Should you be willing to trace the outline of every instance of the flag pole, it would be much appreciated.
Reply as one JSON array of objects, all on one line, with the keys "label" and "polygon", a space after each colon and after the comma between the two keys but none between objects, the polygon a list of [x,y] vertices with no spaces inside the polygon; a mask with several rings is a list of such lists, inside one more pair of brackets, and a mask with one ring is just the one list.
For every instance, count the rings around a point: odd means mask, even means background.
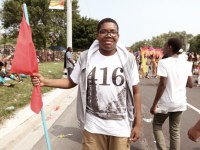
[{"label": "flag pole", "polygon": [[[48,131],[45,118],[44,113],[43,106],[41,109],[41,113],[43,125],[44,130],[45,134],[46,141],[48,149],[49,150],[51,150],[51,146],[48,134]],[[23,8],[26,21],[29,26],[30,26],[28,15],[27,7],[25,3],[23,3]]]}]

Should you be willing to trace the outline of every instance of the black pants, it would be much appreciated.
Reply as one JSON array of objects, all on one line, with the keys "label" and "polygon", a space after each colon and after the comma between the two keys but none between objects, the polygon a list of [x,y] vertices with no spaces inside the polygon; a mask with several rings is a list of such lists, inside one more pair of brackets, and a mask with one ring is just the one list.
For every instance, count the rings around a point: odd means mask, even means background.
[{"label": "black pants", "polygon": [[68,76],[70,76],[73,70],[73,68],[67,68]]}]

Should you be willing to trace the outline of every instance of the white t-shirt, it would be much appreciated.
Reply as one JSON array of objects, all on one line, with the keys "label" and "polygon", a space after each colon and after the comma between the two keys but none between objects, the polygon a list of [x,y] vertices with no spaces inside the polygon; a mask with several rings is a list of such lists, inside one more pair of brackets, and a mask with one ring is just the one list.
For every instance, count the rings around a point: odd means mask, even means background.
[{"label": "white t-shirt", "polygon": [[[92,55],[89,65],[89,69],[87,79],[87,94],[86,121],[84,128],[91,133],[95,133],[120,137],[129,137],[131,131],[128,119],[126,105],[126,89],[127,89],[125,81],[126,81],[123,71],[121,62],[117,53],[111,56],[106,56],[102,55],[98,50],[96,53]],[[78,82],[80,67],[77,63],[71,75],[72,80],[76,83]],[[139,77],[137,67],[135,67],[132,74],[132,85],[136,85],[139,81]]]},{"label": "white t-shirt", "polygon": [[185,111],[186,109],[186,85],[188,77],[188,76],[192,76],[191,67],[190,63],[186,60],[181,58],[168,57],[170,58],[166,58],[159,61],[158,66],[157,74],[160,76],[167,77],[167,81],[166,88],[163,94],[158,102],[158,107],[160,107],[166,109],[170,112],[181,111]]}]

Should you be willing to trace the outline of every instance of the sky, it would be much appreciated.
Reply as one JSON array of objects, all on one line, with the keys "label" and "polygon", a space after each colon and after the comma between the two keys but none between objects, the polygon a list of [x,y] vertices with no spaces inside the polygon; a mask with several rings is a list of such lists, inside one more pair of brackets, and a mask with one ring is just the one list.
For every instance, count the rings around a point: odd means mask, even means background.
[{"label": "sky", "polygon": [[[130,46],[136,42],[143,40],[147,40],[153,37],[158,36],[164,33],[168,33],[170,31],[175,32],[179,32],[186,31],[187,34],[191,34],[195,35],[200,34],[200,0],[78,0],[80,15],[99,20],[109,17],[115,19],[118,23],[119,27],[120,41],[124,43],[126,46]],[[0,0],[0,7],[1,9],[1,4],[3,0]]]},{"label": "sky", "polygon": [[200,34],[200,0],[79,0],[79,9],[81,16],[86,16],[89,18],[100,20],[107,17],[115,19],[118,23],[119,27],[120,41],[124,43],[126,46],[130,46],[136,42],[147,39],[151,39],[153,37],[158,36],[164,33],[168,33],[170,31],[175,32],[179,32],[186,31],[187,34],[191,34],[195,35]]}]

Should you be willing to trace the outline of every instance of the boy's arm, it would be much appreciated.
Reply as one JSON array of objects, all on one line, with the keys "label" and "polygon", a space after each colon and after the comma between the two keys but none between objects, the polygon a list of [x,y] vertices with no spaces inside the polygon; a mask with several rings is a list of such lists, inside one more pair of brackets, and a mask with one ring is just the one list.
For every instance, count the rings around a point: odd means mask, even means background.
[{"label": "boy's arm", "polygon": [[140,86],[137,85],[133,86],[132,91],[133,89],[133,95],[135,107],[136,116],[135,117],[134,124],[133,128],[131,132],[130,140],[134,142],[138,140],[140,136],[141,128],[141,98],[140,94],[139,87]]},{"label": "boy's arm", "polygon": [[188,76],[188,78],[187,82],[186,87],[192,88],[193,86],[193,77],[192,76]]},{"label": "boy's arm", "polygon": [[31,80],[33,85],[36,86],[44,86],[49,87],[60,88],[67,89],[72,88],[76,86],[76,82],[75,84],[70,77],[66,78],[56,79],[49,79],[45,78],[40,74],[38,73],[34,73]]},{"label": "boy's arm", "polygon": [[155,96],[153,104],[150,110],[151,113],[154,114],[157,106],[157,104],[163,93],[166,87],[167,79],[167,77],[164,77],[160,76],[160,79],[156,94],[156,96]]}]

